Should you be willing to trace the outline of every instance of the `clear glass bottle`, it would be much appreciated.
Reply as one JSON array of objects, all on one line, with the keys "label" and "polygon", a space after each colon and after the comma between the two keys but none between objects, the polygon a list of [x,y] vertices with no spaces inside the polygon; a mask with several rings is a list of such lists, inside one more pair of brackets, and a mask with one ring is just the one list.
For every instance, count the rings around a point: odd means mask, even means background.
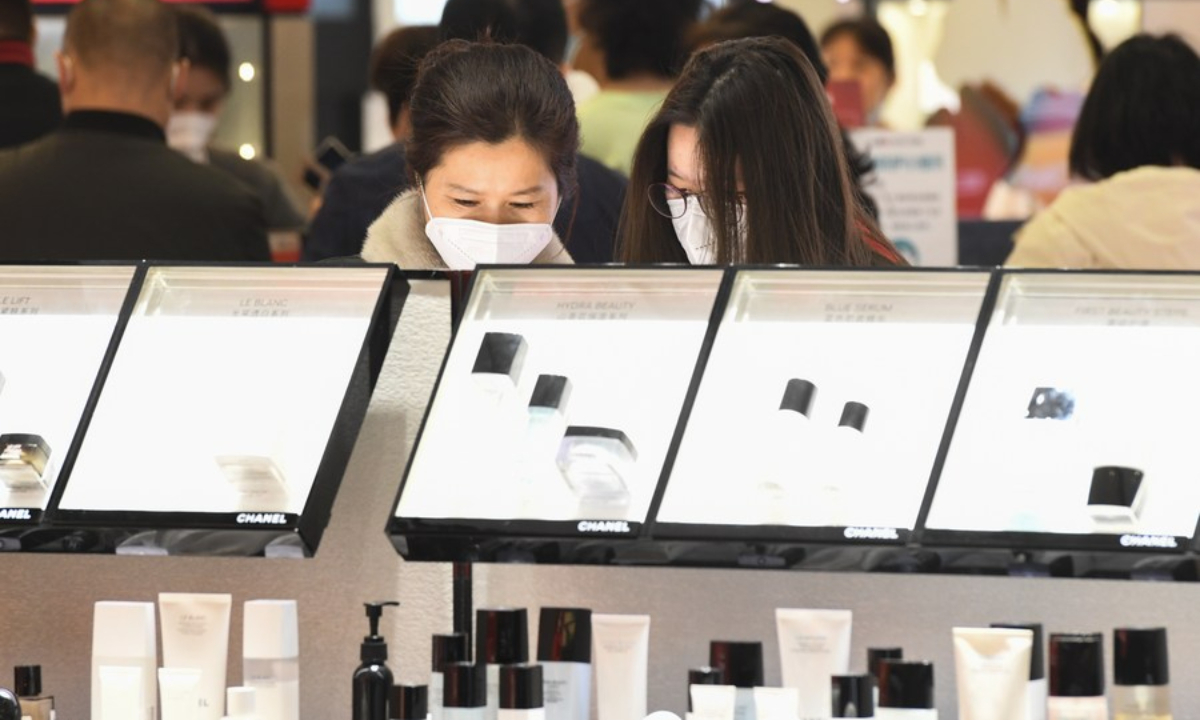
[{"label": "clear glass bottle", "polygon": [[1172,716],[1170,703],[1167,634],[1166,628],[1119,628],[1114,630],[1114,671],[1113,710],[1114,720],[1171,720]]},{"label": "clear glass bottle", "polygon": [[1087,634],[1051,634],[1049,645],[1050,664],[1047,720],[1108,720],[1108,705],[1105,693],[1105,676],[1103,664],[1103,636],[1099,633]]},{"label": "clear glass bottle", "polygon": [[15,683],[14,688],[21,705],[22,715],[33,720],[55,720],[54,700],[53,696],[42,696],[42,690],[41,666],[36,665],[29,666],[17,666],[14,670]]}]

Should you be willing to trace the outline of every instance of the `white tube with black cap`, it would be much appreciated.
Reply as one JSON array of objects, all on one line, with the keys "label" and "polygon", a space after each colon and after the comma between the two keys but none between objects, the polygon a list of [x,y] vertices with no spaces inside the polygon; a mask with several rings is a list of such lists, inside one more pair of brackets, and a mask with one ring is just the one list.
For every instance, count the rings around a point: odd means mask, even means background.
[{"label": "white tube with black cap", "polygon": [[1028,630],[1033,633],[1033,643],[1031,657],[1029,681],[1027,687],[1028,720],[1046,720],[1048,700],[1048,683],[1046,675],[1043,625],[1040,623],[992,623],[991,627],[996,628],[1019,629]]},{"label": "white tube with black cap", "polygon": [[442,720],[486,720],[488,699],[486,667],[482,665],[475,665],[465,662],[447,664],[443,667],[444,683],[442,702]]},{"label": "white tube with black cap", "polygon": [[527,610],[523,608],[494,608],[477,610],[475,631],[476,643],[475,663],[486,666],[487,698],[487,720],[498,720],[500,669],[502,665],[515,665],[527,663],[529,659]]},{"label": "white tube with black cap", "polygon": [[443,670],[445,666],[451,663],[469,662],[470,657],[468,637],[465,633],[438,634],[432,637],[432,664],[428,696],[428,707],[430,720],[442,720],[442,698],[444,690],[444,677]]}]

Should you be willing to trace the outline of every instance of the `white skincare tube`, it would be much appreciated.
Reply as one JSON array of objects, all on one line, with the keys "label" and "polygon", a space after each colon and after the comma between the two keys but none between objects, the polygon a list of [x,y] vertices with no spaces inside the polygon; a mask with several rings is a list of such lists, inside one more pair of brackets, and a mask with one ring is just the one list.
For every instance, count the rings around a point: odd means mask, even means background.
[{"label": "white skincare tube", "polygon": [[[796,720],[795,709],[801,701],[798,692],[795,688],[769,688],[759,687],[752,690],[756,714],[756,720]],[[828,708],[826,713],[831,715],[832,699]]]},{"label": "white skincare tube", "polygon": [[232,596],[227,594],[189,594],[161,593],[159,598],[162,632],[164,668],[195,668],[200,670],[201,676],[197,690],[198,720],[220,720],[224,714],[224,707],[230,619]]},{"label": "white skincare tube", "polygon": [[1028,630],[987,628],[954,628],[953,632],[960,720],[1025,720],[1028,714],[1027,690],[1034,632]]},{"label": "white skincare tube", "polygon": [[297,604],[295,600],[255,600],[244,603],[243,628],[243,685],[255,690],[255,716],[260,720],[299,720],[299,649]]},{"label": "white skincare tube", "polygon": [[798,714],[799,720],[824,720],[830,718],[832,713],[831,676],[849,674],[852,611],[843,610],[776,609],[778,639],[780,647],[783,686],[798,689],[799,697]]},{"label": "white skincare tube", "polygon": [[1027,720],[1047,720],[1047,714],[1049,687],[1045,669],[1044,638],[1042,623],[991,623],[992,628],[1021,629],[1030,630],[1033,635],[1029,680],[1027,684],[1027,703],[1028,711]]},{"label": "white skincare tube", "polygon": [[693,720],[733,720],[737,701],[737,688],[733,686],[719,685],[691,685],[689,689],[692,710],[690,714]]},{"label": "white skincare tube", "polygon": [[98,713],[92,716],[94,720],[118,720],[139,717],[144,710],[144,698],[145,690],[141,668],[135,667],[102,665],[96,670],[99,681],[93,700],[98,704]]},{"label": "white skincare tube", "polygon": [[545,712],[547,720],[589,720],[591,696],[592,610],[579,608],[541,608],[539,619],[537,660],[543,667]]},{"label": "white skincare tube", "polygon": [[614,615],[594,614],[592,620],[595,655],[598,720],[643,720],[647,713],[647,684],[649,651],[650,615]]},{"label": "white skincare tube", "polygon": [[161,701],[161,720],[200,720],[200,706],[198,700],[198,695],[202,674],[198,668],[162,668],[157,671]]},{"label": "white skincare tube", "polygon": [[[91,717],[98,720],[121,720],[125,718],[140,720],[156,720],[157,714],[156,670],[158,663],[154,604],[142,602],[115,602],[104,601],[95,603],[93,628]],[[102,692],[105,686],[101,674],[101,668],[109,668],[112,682],[124,683],[115,668],[128,668],[137,671],[140,698],[136,698],[138,710],[132,714],[126,713],[118,717],[104,714]],[[125,697],[118,702],[127,702]]]}]

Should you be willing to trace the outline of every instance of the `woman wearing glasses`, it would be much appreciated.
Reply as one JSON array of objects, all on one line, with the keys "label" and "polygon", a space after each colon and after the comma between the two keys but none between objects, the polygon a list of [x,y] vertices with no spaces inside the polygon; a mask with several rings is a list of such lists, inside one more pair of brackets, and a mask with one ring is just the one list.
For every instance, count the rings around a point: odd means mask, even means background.
[{"label": "woman wearing glasses", "polygon": [[815,266],[885,266],[905,264],[855,199],[836,121],[812,65],[792,43],[778,38],[753,38],[720,43],[695,55],[643,135],[637,149],[619,236],[621,259],[627,263],[756,264],[782,263]]}]

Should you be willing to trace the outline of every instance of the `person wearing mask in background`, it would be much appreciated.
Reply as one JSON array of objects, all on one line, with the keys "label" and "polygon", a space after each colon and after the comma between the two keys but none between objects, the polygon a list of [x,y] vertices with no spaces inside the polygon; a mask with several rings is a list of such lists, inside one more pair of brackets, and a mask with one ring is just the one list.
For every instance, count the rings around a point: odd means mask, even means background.
[{"label": "person wearing mask in background", "polygon": [[440,41],[440,30],[435,26],[411,26],[393,30],[374,47],[370,60],[369,85],[385,95],[394,143],[362,157],[351,160],[335,171],[325,188],[319,209],[314,216],[304,241],[301,258],[307,262],[356,255],[361,249],[369,227],[408,185],[404,148],[404,143],[411,134],[411,117],[409,102],[420,62]]},{"label": "person wearing mask in background", "polygon": [[866,126],[883,126],[881,118],[884,103],[896,79],[895,59],[892,42],[885,28],[873,18],[864,17],[838,21],[825,30],[821,37],[820,46],[829,70],[830,82],[849,81],[856,82],[860,88]]},{"label": "person wearing mask in background", "polygon": [[264,261],[270,259],[261,202],[253,193],[213,168],[198,165],[167,147],[164,131],[177,90],[187,86],[187,65],[179,62],[178,28],[174,10],[156,0],[84,0],[70,11],[58,64],[62,102],[66,115],[61,129],[33,143],[0,154],[0,260],[131,260]]},{"label": "person wearing mask in background", "polygon": [[694,55],[639,142],[619,238],[622,260],[628,263],[753,264],[785,264],[850,267],[904,265],[903,261],[856,200],[836,121],[813,66],[796,46],[783,38],[747,38],[720,43]]},{"label": "person wearing mask in background", "polygon": [[522,264],[535,263],[569,264],[573,261],[550,225],[560,205],[568,204],[576,186],[576,158],[579,140],[574,104],[560,68],[528,47],[450,40],[432,52],[423,60],[411,101],[413,133],[405,151],[413,187],[393,202],[370,228],[361,255],[368,262],[393,262],[403,269],[436,269],[469,270],[482,263]]},{"label": "person wearing mask in background", "polygon": [[[749,0],[730,5],[715,12],[688,33],[686,47],[693,53],[720,42],[745,38],[778,36],[790,41],[800,49],[812,65],[822,85],[826,83],[829,75],[816,40],[802,17],[777,5]],[[857,199],[864,209],[873,219],[878,220],[878,211],[874,200],[866,193],[864,186],[874,167],[873,161],[855,148],[844,129],[840,133]]]},{"label": "person wearing mask in background", "polygon": [[1180,37],[1139,35],[1124,42],[1105,57],[1090,88],[1073,133],[1070,151],[1070,170],[1076,178],[1091,183],[1065,189],[1048,208],[1034,216],[1016,235],[1015,248],[1005,265],[1022,267],[1122,269],[1200,269],[1200,133],[1196,127],[1200,112],[1200,56]]},{"label": "person wearing mask in background", "polygon": [[221,114],[231,90],[231,55],[228,43],[215,15],[205,8],[198,6],[180,6],[176,8],[179,22],[181,57],[189,62],[189,80],[186,87],[180,89],[167,129],[168,144],[196,162],[208,164],[236,178],[257,194],[263,202],[269,232],[297,232],[303,228],[305,220],[297,202],[292,198],[281,179],[270,167],[256,160],[246,160],[233,151],[212,147],[210,143],[220,121]]},{"label": "person wearing mask in background", "polygon": [[631,170],[637,139],[666,96],[686,56],[684,45],[686,31],[697,22],[704,3],[700,0],[579,0],[578,19],[584,34],[581,52],[597,53],[604,58],[596,77],[602,90],[579,107],[583,153],[628,176]]},{"label": "person wearing mask in background", "polygon": [[57,88],[53,81],[35,71],[33,47],[36,33],[30,0],[0,0],[0,149],[18,146],[35,140],[54,130],[62,122],[62,112]]}]

